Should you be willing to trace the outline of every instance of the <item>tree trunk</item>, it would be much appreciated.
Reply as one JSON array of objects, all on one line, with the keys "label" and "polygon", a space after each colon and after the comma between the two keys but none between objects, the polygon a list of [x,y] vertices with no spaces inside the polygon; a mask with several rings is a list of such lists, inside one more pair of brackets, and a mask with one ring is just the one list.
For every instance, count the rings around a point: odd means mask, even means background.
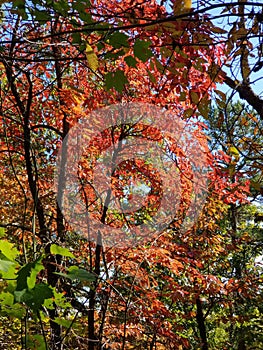
[{"label": "tree trunk", "polygon": [[200,334],[201,342],[202,340],[201,349],[204,350],[208,350],[208,345],[206,332],[205,321],[202,308],[202,304],[200,299],[199,296],[196,300],[197,312],[196,317]]},{"label": "tree trunk", "polygon": [[96,294],[97,282],[100,272],[100,259],[102,247],[101,234],[102,233],[98,232],[97,243],[95,253],[95,264],[94,271],[97,277],[97,279],[93,284],[90,291],[89,305],[88,316],[88,336],[89,340],[88,345],[88,350],[93,350],[97,348],[98,349],[99,340],[98,339],[95,334],[95,316],[94,318],[95,310]]}]

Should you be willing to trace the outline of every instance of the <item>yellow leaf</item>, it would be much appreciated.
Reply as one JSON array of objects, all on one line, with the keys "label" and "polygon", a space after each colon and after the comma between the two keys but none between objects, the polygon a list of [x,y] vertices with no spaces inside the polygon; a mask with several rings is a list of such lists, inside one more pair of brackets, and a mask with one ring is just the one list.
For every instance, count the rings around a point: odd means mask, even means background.
[{"label": "yellow leaf", "polygon": [[239,156],[239,152],[237,148],[233,146],[229,147],[229,153],[230,155]]},{"label": "yellow leaf", "polygon": [[186,13],[190,11],[192,7],[192,1],[190,0],[175,0],[174,3],[173,7],[174,15],[178,15],[184,13]]},{"label": "yellow leaf", "polygon": [[92,71],[96,71],[98,67],[98,60],[97,56],[94,52],[92,48],[88,43],[86,46],[86,55],[88,66]]}]

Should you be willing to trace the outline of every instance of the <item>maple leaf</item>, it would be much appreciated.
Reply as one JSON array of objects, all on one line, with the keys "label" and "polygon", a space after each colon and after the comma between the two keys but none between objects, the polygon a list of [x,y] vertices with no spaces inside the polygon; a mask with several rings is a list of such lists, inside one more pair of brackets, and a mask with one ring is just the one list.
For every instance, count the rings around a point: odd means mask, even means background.
[{"label": "maple leaf", "polygon": [[86,51],[85,49],[87,61],[89,67],[92,71],[96,71],[97,70],[99,65],[97,56],[92,48],[88,43],[86,46]]}]

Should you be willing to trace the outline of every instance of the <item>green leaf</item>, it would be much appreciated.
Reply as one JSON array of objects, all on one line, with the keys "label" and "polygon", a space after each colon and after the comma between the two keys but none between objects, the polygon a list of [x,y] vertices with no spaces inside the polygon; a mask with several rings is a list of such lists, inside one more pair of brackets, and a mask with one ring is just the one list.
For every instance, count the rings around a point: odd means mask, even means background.
[{"label": "green leaf", "polygon": [[165,68],[164,67],[161,62],[157,59],[155,59],[155,63],[156,67],[157,68],[159,72],[163,74]]},{"label": "green leaf", "polygon": [[96,276],[92,273],[87,271],[87,270],[79,268],[76,266],[72,266],[68,269],[70,277],[75,279],[76,278],[80,280],[81,281],[94,281],[96,280]]},{"label": "green leaf", "polygon": [[26,342],[28,349],[46,350],[47,349],[43,335],[38,334],[32,335],[28,334],[26,337]]},{"label": "green leaf", "polygon": [[46,284],[42,283],[43,284],[37,284],[33,289],[29,290],[15,291],[14,293],[16,302],[23,302],[35,312],[40,309],[43,304],[45,300],[53,297],[53,292],[51,288],[51,287]]},{"label": "green leaf", "polygon": [[4,227],[0,227],[0,238],[4,237],[5,235],[5,228]]},{"label": "green leaf", "polygon": [[154,75],[155,74],[152,74],[148,69],[147,71],[148,75],[151,82],[155,84],[156,83],[156,79]]},{"label": "green leaf", "polygon": [[[25,317],[25,312],[26,314],[25,308],[21,305],[17,303],[8,305],[6,303],[6,305],[1,303],[1,314],[3,315],[7,315],[21,320],[21,319]],[[12,294],[12,298],[14,301],[14,298]],[[10,300],[10,304],[11,302],[11,298]]]},{"label": "green leaf", "polygon": [[51,17],[46,11],[42,11],[36,10],[34,12],[35,17],[37,21],[48,21],[52,18]]},{"label": "green leaf", "polygon": [[108,72],[105,76],[105,81],[106,89],[108,90],[112,88],[114,88],[119,92],[121,93],[123,89],[125,84],[129,82],[128,81],[123,71],[119,70],[118,70],[114,72]]},{"label": "green leaf", "polygon": [[19,251],[14,247],[14,245],[6,240],[0,240],[0,252],[8,259],[12,261],[14,261],[17,256],[19,255]]},{"label": "green leaf", "polygon": [[52,288],[53,294],[52,298],[45,299],[44,304],[43,304],[46,308],[50,310],[54,310],[55,309],[55,305],[62,309],[71,309],[72,307],[71,303],[66,299],[65,294],[61,292],[57,292],[55,288],[54,287]]},{"label": "green leaf", "polygon": [[149,47],[151,44],[151,42],[138,39],[135,41],[134,48],[134,53],[135,57],[139,58],[141,61],[146,62],[149,58],[153,56],[153,54]]},{"label": "green leaf", "polygon": [[68,273],[67,274],[63,273],[56,273],[56,274],[68,279],[73,280],[86,281],[91,282],[96,280],[96,276],[92,273],[89,272],[84,269],[79,268],[76,266],[72,266],[68,269]]},{"label": "green leaf", "polygon": [[2,309],[4,305],[7,306],[11,307],[14,303],[14,298],[13,294],[12,294],[8,292],[3,292],[1,293],[0,294],[0,301],[1,307]]},{"label": "green leaf", "polygon": [[179,100],[180,101],[185,101],[186,99],[186,93],[187,92],[183,91],[180,93]]},{"label": "green leaf", "polygon": [[27,279],[30,275],[31,270],[34,265],[35,264],[31,262],[24,265],[17,273],[17,284],[16,291],[21,291],[26,290],[28,286],[27,283]]},{"label": "green leaf", "polygon": [[120,32],[116,32],[110,36],[108,40],[109,44],[115,48],[118,48],[116,49],[123,47],[129,47],[128,38],[129,37],[125,34]]},{"label": "green leaf", "polygon": [[27,291],[26,289],[22,289],[24,290],[19,290],[18,292],[17,289],[14,293],[15,301],[17,302],[21,302],[23,301],[23,297]]},{"label": "green leaf", "polygon": [[192,91],[190,92],[190,96],[192,103],[193,103],[197,105],[199,102],[199,96],[196,92]]},{"label": "green leaf", "polygon": [[42,263],[41,264],[42,257],[36,260],[36,261],[25,264],[17,273],[17,285],[16,289],[17,291],[21,291],[25,289],[30,289],[34,288],[36,282],[36,278],[39,272],[44,269],[44,267]]},{"label": "green leaf", "polygon": [[15,265],[15,263],[8,260],[0,260],[0,273],[3,272],[8,272],[10,268],[11,267]]},{"label": "green leaf", "polygon": [[53,244],[50,246],[50,250],[51,254],[65,256],[63,257],[68,257],[75,258],[75,256],[70,252],[68,248],[65,248],[55,244]]},{"label": "green leaf", "polygon": [[72,43],[75,43],[80,44],[81,42],[81,37],[80,33],[73,33],[72,36]]},{"label": "green leaf", "polygon": [[204,119],[208,119],[209,118],[210,104],[211,103],[205,102],[203,99],[202,101],[198,106],[198,110],[203,117]]},{"label": "green leaf", "polygon": [[18,264],[15,262],[10,261],[6,259],[5,258],[1,253],[0,256],[0,274],[1,278],[10,280],[14,280],[15,283],[17,268]]},{"label": "green leaf", "polygon": [[18,14],[22,17],[22,19],[26,20],[28,17],[27,13],[26,12],[25,5],[25,1],[23,0],[16,0],[12,2],[13,4],[13,11]]},{"label": "green leaf", "polygon": [[193,115],[194,111],[192,108],[189,108],[185,110],[184,113],[184,119],[185,119],[189,118]]},{"label": "green leaf", "polygon": [[136,68],[137,64],[137,63],[136,59],[132,56],[128,56],[124,58],[125,61],[129,67],[131,67]]},{"label": "green leaf", "polygon": [[29,277],[27,277],[27,285],[29,289],[33,289],[35,286],[36,282],[36,278],[39,272],[44,269],[44,267],[40,260],[39,260],[35,262],[35,263],[32,267],[31,272]]},{"label": "green leaf", "polygon": [[117,49],[115,50],[113,51],[115,52],[107,52],[104,57],[105,59],[109,59],[110,60],[115,61],[117,60],[125,54],[124,50],[122,49]]},{"label": "green leaf", "polygon": [[32,309],[35,310],[39,309],[44,302],[45,299],[52,298],[53,296],[53,292],[51,288],[51,287],[46,284],[39,284],[34,287],[34,288],[31,292],[32,292],[33,298]]},{"label": "green leaf", "polygon": [[93,21],[90,13],[86,12],[86,9],[90,7],[90,1],[81,1],[77,0],[72,3],[72,8],[77,11],[80,19],[86,23],[92,23]]},{"label": "green leaf", "polygon": [[71,324],[72,326],[72,322],[71,320],[63,319],[65,318],[60,318],[56,317],[54,320],[54,322],[55,322],[65,328],[70,328]]},{"label": "green leaf", "polygon": [[55,308],[55,306],[53,298],[48,298],[47,300],[46,298],[43,304],[44,307],[50,310],[54,310]]},{"label": "green leaf", "polygon": [[53,7],[56,11],[57,12],[63,16],[67,16],[70,9],[68,2],[65,0],[57,0],[57,1],[52,3]]}]

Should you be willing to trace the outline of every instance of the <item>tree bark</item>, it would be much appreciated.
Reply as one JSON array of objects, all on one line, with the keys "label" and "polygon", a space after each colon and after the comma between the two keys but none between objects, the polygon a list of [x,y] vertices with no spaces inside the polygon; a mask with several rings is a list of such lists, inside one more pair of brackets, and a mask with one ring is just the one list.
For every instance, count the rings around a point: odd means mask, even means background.
[{"label": "tree bark", "polygon": [[236,90],[239,94],[240,98],[243,99],[252,107],[257,111],[261,119],[263,120],[263,101],[259,96],[255,94],[248,83],[244,82],[235,81],[231,78],[225,73],[223,71],[223,77],[224,81],[231,89]]},{"label": "tree bark", "polygon": [[204,350],[208,350],[208,346],[206,330],[205,321],[203,313],[202,304],[200,299],[199,296],[196,300],[197,312],[196,317],[200,334],[201,342],[202,340],[201,349]]},{"label": "tree bark", "polygon": [[96,274],[97,278],[95,282],[93,284],[90,291],[89,303],[88,318],[88,336],[89,340],[88,345],[88,350],[92,350],[96,349],[98,344],[99,344],[99,341],[95,334],[95,313],[96,295],[96,291],[98,278],[100,274],[100,259],[101,255],[102,245],[101,233],[99,232],[98,231],[97,243],[95,251],[95,260],[94,273]]}]

